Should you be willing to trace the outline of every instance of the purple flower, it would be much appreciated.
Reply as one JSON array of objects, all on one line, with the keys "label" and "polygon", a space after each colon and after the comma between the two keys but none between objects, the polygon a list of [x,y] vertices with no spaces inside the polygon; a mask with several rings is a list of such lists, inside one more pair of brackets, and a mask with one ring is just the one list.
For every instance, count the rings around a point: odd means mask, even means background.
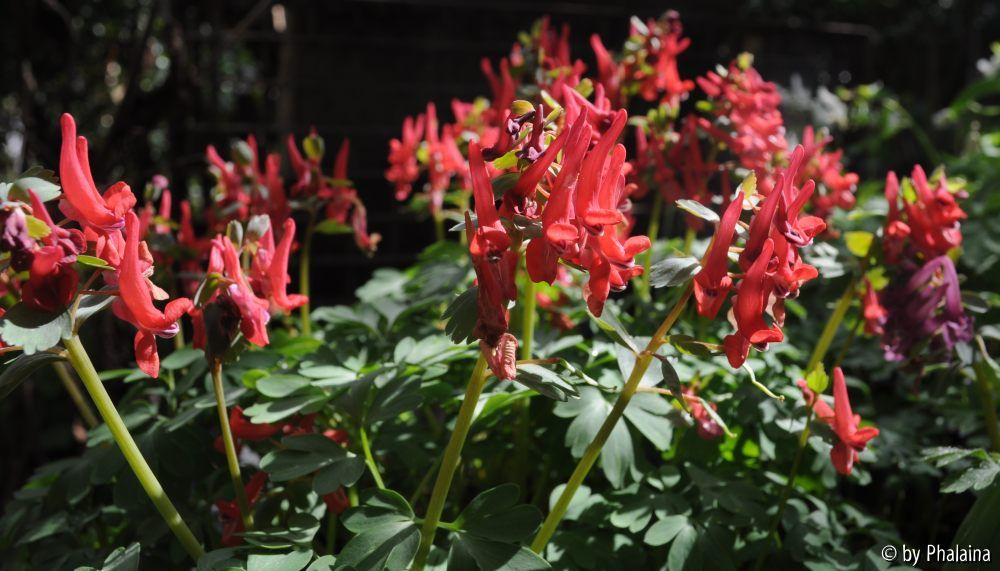
[{"label": "purple flower", "polygon": [[882,342],[887,360],[900,361],[920,354],[920,360],[933,360],[950,357],[955,345],[973,339],[973,320],[964,312],[956,269],[948,256],[940,256],[929,261],[905,279],[898,280],[896,285],[890,285],[883,296],[888,313]]}]

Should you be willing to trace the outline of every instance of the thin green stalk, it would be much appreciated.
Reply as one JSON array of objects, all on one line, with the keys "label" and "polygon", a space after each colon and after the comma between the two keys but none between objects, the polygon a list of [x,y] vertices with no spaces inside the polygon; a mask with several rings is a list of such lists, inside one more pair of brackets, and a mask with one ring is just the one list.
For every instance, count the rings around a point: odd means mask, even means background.
[{"label": "thin green stalk", "polygon": [[531,359],[535,324],[537,315],[536,306],[536,283],[525,273],[526,278],[526,283],[522,291],[522,320],[521,343],[520,347],[522,359]]},{"label": "thin green stalk", "polygon": [[685,255],[690,255],[694,240],[696,237],[697,233],[695,229],[689,226],[685,229],[685,234],[683,246],[683,251]]},{"label": "thin green stalk", "polygon": [[302,243],[299,265],[299,289],[301,294],[307,298],[306,303],[301,306],[300,311],[301,331],[304,336],[310,336],[312,331],[310,302],[308,299],[310,295],[310,270],[311,248],[316,225],[316,212],[314,208],[310,213]]},{"label": "thin green stalk", "polygon": [[93,429],[100,423],[70,373],[67,365],[63,362],[57,362],[53,366],[56,373],[76,407],[88,429]]},{"label": "thin green stalk", "polygon": [[435,238],[436,242],[441,242],[445,241],[445,235],[444,216],[439,212],[435,212],[433,216],[434,222],[435,234]]},{"label": "thin green stalk", "polygon": [[973,364],[977,385],[980,395],[980,400],[983,410],[986,428],[990,438],[993,451],[1000,453],[1000,423],[998,419],[991,383],[992,373],[989,369],[988,356],[984,341],[981,336],[977,335],[976,341],[983,357]]},{"label": "thin green stalk", "polygon": [[332,511],[330,511],[328,515],[328,524],[326,536],[326,553],[333,556],[336,552],[336,540],[337,536],[338,514]]},{"label": "thin green stalk", "polygon": [[662,216],[663,199],[661,194],[658,190],[654,190],[653,203],[651,209],[650,219],[647,234],[651,243],[650,247],[644,254],[642,265],[644,269],[640,284],[639,293],[643,298],[648,300],[651,295],[650,270],[653,258],[653,251],[655,242],[658,237]]},{"label": "thin green stalk", "polygon": [[[520,399],[514,403],[515,420],[514,431],[514,457],[512,463],[514,473],[512,479],[523,491],[528,474],[528,464],[527,459],[530,446],[531,427],[530,406],[530,399]],[[522,290],[521,306],[522,306],[521,356],[522,360],[530,360],[532,356],[534,330],[537,317],[536,304],[536,285],[525,270],[526,285]]]},{"label": "thin green stalk", "polygon": [[855,286],[857,282],[857,276],[852,276],[845,290],[834,309],[822,332],[821,336],[815,347],[803,375],[807,375],[820,365],[827,353],[837,331],[846,313],[855,297]]},{"label": "thin green stalk", "polygon": [[666,317],[650,340],[644,351],[638,355],[632,371],[611,411],[581,458],[562,492],[532,543],[531,548],[535,553],[540,553],[551,538],[566,512],[572,499],[598,458],[606,441],[622,416],[652,360],[655,352],[662,343],[665,336],[683,311],[692,293],[692,286],[689,284],[671,312]]},{"label": "thin green stalk", "polygon": [[68,353],[69,360],[79,376],[124,456],[142,486],[171,530],[195,562],[204,554],[204,550],[189,528],[184,522],[145,460],[102,383],[85,349],[77,336],[74,335],[63,340]]},{"label": "thin green stalk", "polygon": [[245,530],[250,531],[253,527],[253,521],[252,514],[243,483],[234,441],[231,430],[226,406],[224,389],[221,372],[222,366],[220,360],[213,360],[211,370],[222,438],[229,471],[234,490],[236,501],[242,517]]},{"label": "thin green stalk", "polygon": [[[816,345],[805,370],[803,378],[820,366],[827,354],[834,337],[855,297],[856,276],[853,275],[833,311]],[[814,413],[814,407],[810,406],[807,414],[805,426],[800,434],[796,451],[788,476],[786,483],[782,490],[777,510],[766,537],[773,538],[780,548],[781,542],[777,532],[785,508],[790,497],[811,431],[811,424]],[[762,567],[768,552],[762,552],[755,563],[755,571],[759,571]],[[852,338],[849,338],[837,359],[839,363],[850,344]]]},{"label": "thin green stalk", "polygon": [[385,489],[385,486],[382,477],[372,454],[367,433],[363,425],[359,430],[360,439],[366,463],[379,489]]},{"label": "thin green stalk", "polygon": [[437,476],[421,531],[421,541],[411,569],[413,571],[422,571],[426,563],[455,472],[459,463],[462,449],[471,426],[475,408],[487,380],[485,359],[480,354],[469,380],[465,395],[451,436],[445,451]]}]

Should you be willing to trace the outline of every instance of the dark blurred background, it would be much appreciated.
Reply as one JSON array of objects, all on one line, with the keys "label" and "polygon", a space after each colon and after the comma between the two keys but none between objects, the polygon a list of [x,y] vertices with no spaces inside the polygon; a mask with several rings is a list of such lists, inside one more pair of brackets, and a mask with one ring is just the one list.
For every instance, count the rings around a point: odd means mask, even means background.
[{"label": "dark blurred background", "polygon": [[[453,97],[468,100],[489,91],[479,69],[479,59],[505,56],[519,32],[547,13],[556,25],[571,24],[573,55],[593,64],[588,37],[596,32],[615,51],[627,35],[629,16],[654,17],[671,8],[679,11],[693,46],[679,60],[683,76],[693,78],[747,50],[766,79],[788,86],[796,73],[807,90],[882,81],[918,121],[926,122],[976,75],[976,60],[988,55],[990,42],[1000,38],[1000,8],[995,2],[951,0],[759,0],[755,1],[681,0],[667,3],[644,0],[474,1],[452,0],[209,0],[184,2],[165,0],[2,0],[0,49],[0,174],[17,173],[35,164],[58,166],[58,114],[71,111],[91,142],[93,171],[100,184],[124,179],[139,189],[155,173],[167,175],[176,193],[210,184],[203,155],[209,142],[225,150],[231,140],[253,132],[268,150],[283,150],[285,133],[301,137],[314,125],[332,149],[345,136],[352,140],[350,174],[368,207],[371,229],[384,237],[376,257],[367,259],[343,236],[323,237],[313,266],[316,304],[346,302],[377,265],[404,266],[433,238],[432,224],[397,205],[383,176],[388,140],[398,135],[403,117],[420,112],[430,99],[443,110]],[[59,453],[60,443],[72,445],[65,423],[48,423],[44,419],[73,415],[67,399],[35,398],[32,391],[62,391],[53,383],[27,383],[0,406],[0,459],[0,501],[8,497],[35,465]],[[880,168],[907,168],[921,158],[919,146],[903,138],[880,157]],[[867,178],[882,178],[863,156],[848,164]],[[106,338],[129,339],[105,330]],[[57,403],[66,411],[48,410]]]}]

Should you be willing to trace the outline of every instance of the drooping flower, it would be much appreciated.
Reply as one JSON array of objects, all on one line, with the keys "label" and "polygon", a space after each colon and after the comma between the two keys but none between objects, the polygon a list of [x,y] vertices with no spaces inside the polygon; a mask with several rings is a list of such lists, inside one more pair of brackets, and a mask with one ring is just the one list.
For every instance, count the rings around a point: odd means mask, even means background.
[{"label": "drooping flower", "polygon": [[102,196],[98,191],[90,171],[87,141],[84,137],[77,137],[76,123],[71,115],[64,113],[61,118],[62,140],[60,159],[60,178],[65,197],[62,207],[65,214],[85,227],[101,232],[120,229],[124,224],[124,216],[136,203],[136,198],[126,183],[119,182],[107,189]]},{"label": "drooping flower", "polygon": [[269,227],[262,238],[251,266],[251,281],[263,298],[270,302],[270,310],[274,313],[282,313],[286,314],[308,302],[308,297],[298,294],[287,294],[287,287],[290,280],[288,273],[289,255],[295,236],[295,221],[289,218],[284,221],[281,241],[275,246],[273,228]]},{"label": "drooping flower", "polygon": [[478,227],[473,231],[471,218],[466,217],[466,228],[471,256],[477,277],[479,314],[473,333],[481,342],[482,353],[499,379],[512,379],[516,372],[509,362],[509,355],[516,354],[517,340],[507,333],[509,318],[507,304],[517,298],[514,277],[518,255],[510,249],[510,238],[502,224],[496,209],[490,180],[478,145],[473,142],[470,146],[470,167],[473,186]]},{"label": "drooping flower", "polygon": [[[219,511],[222,527],[222,544],[227,547],[234,547],[243,544],[243,539],[240,534],[246,531],[238,504],[235,500],[217,500],[214,505]],[[250,480],[244,488],[250,509],[252,509],[267,479],[267,473],[259,470]]]},{"label": "drooping flower", "polygon": [[884,306],[880,302],[878,293],[873,286],[871,281],[867,276],[863,279],[865,288],[862,300],[862,315],[865,322],[865,333],[872,335],[881,335],[885,332],[883,326],[888,316],[888,312]]},{"label": "drooping flower", "polygon": [[146,273],[152,271],[152,263],[147,249],[143,247],[144,257],[140,259],[139,221],[135,214],[130,211],[125,214],[125,227],[126,237],[123,256],[116,273],[116,279],[119,290],[119,297],[112,305],[113,312],[120,318],[134,325],[137,329],[134,344],[136,359],[140,369],[152,377],[157,377],[159,370],[159,358],[156,345],[156,337],[171,338],[179,331],[178,319],[193,307],[191,300],[186,298],[180,298],[170,301],[162,312],[152,304],[153,290]]},{"label": "drooping flower", "polygon": [[879,430],[874,427],[860,427],[861,417],[853,413],[849,398],[843,373],[838,366],[833,372],[834,414],[831,425],[838,440],[831,451],[831,460],[838,472],[844,475],[850,475],[854,464],[859,459],[859,453],[865,449],[868,442],[879,434]]},{"label": "drooping flower", "polygon": [[773,241],[767,238],[762,247],[760,253],[738,285],[737,293],[733,298],[733,316],[736,323],[737,331],[725,337],[723,345],[730,365],[734,368],[740,367],[747,357],[751,345],[760,350],[765,350],[769,342],[781,342],[784,337],[780,328],[775,324],[767,325],[764,321],[763,315],[773,288],[773,282],[765,273],[773,251]]},{"label": "drooping flower", "polygon": [[729,261],[729,250],[742,209],[743,196],[741,191],[738,197],[732,200],[721,219],[710,247],[706,255],[703,268],[694,278],[693,290],[699,314],[710,319],[714,319],[732,287],[732,280],[728,273]]}]

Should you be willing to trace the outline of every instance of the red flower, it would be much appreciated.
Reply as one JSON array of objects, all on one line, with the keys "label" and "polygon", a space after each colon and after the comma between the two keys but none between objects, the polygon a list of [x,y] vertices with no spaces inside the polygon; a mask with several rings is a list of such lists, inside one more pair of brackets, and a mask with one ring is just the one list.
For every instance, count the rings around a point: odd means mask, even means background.
[{"label": "red flower", "polygon": [[[139,230],[139,221],[135,214],[130,211],[125,214],[126,240],[122,260],[117,272],[117,282],[119,290],[119,298],[113,305],[113,311],[120,318],[131,323],[138,329],[134,342],[136,357],[139,368],[154,378],[158,376],[159,366],[159,358],[156,346],[156,337],[171,338],[179,331],[178,319],[193,307],[191,300],[182,297],[169,302],[163,311],[158,310],[152,303],[152,290],[141,264],[151,271],[151,262],[140,259]],[[148,257],[148,249],[143,251]]]},{"label": "red flower", "polygon": [[[401,201],[406,199],[412,191],[412,185],[417,179],[419,175],[419,166],[416,154],[423,135],[425,118],[422,114],[415,119],[408,117],[404,119],[401,139],[392,139],[389,144],[389,159],[390,166],[385,173],[386,179],[395,185],[395,193],[396,199]],[[296,149],[295,154],[299,154]]]},{"label": "red flower", "polygon": [[899,192],[899,183],[896,174],[890,170],[886,177],[885,193],[888,205],[888,213],[885,223],[883,245],[886,261],[892,265],[898,262],[905,246],[905,240],[910,234],[910,228],[901,218],[898,202]]},{"label": "red flower", "polygon": [[251,273],[254,283],[264,298],[270,300],[270,309],[275,312],[288,313],[308,302],[308,298],[302,295],[285,293],[290,280],[288,272],[289,255],[295,235],[295,222],[290,217],[284,221],[281,242],[275,248],[273,228],[269,228],[262,238],[252,265]]},{"label": "red flower", "polygon": [[763,314],[773,287],[773,281],[765,274],[773,249],[773,240],[767,239],[764,243],[760,253],[739,284],[737,293],[733,298],[733,315],[736,321],[737,331],[724,339],[724,346],[730,365],[734,368],[740,367],[747,357],[750,345],[764,351],[768,343],[783,341],[783,333],[776,324],[769,327],[764,323]]},{"label": "red flower", "polygon": [[[724,433],[723,429],[707,411],[701,398],[697,397],[696,390],[692,387],[683,387],[682,393],[689,407],[692,416],[694,420],[697,433],[700,438],[707,440],[712,440],[721,437]],[[714,403],[708,403],[713,411],[717,410],[717,405]]]},{"label": "red flower", "polygon": [[499,379],[511,379],[516,373],[506,357],[512,344],[516,350],[517,341],[507,333],[509,315],[507,308],[508,302],[516,298],[514,279],[518,255],[510,249],[511,241],[499,218],[496,208],[490,180],[478,144],[471,142],[469,147],[470,165],[478,227],[473,231],[470,217],[466,215],[466,228],[470,252],[476,272],[479,287],[478,296],[479,315],[473,334],[481,340],[481,349]]},{"label": "red flower", "polygon": [[232,433],[234,438],[247,441],[263,441],[273,436],[281,430],[281,426],[273,424],[258,424],[254,423],[244,416],[242,408],[238,406],[234,406],[230,412],[229,420]]},{"label": "red flower", "polygon": [[874,427],[859,428],[861,417],[854,414],[852,410],[842,370],[838,367],[833,370],[834,415],[831,425],[839,441],[834,446],[831,452],[831,459],[838,472],[845,475],[850,475],[853,465],[858,459],[860,451],[864,450],[868,442],[879,434],[879,430]]},{"label": "red flower", "polygon": [[[219,511],[222,524],[222,544],[227,547],[234,547],[243,543],[243,539],[238,535],[245,531],[241,513],[237,501],[217,500],[215,505]],[[267,474],[259,470],[244,488],[251,511],[267,479]]]},{"label": "red flower", "polygon": [[332,513],[339,515],[351,506],[350,501],[342,486],[335,491],[325,495],[322,498],[328,509]]},{"label": "red flower", "polygon": [[714,319],[726,298],[732,286],[732,280],[728,274],[729,260],[728,255],[736,226],[742,211],[743,195],[741,191],[738,197],[732,200],[723,215],[717,229],[709,250],[706,255],[703,268],[694,278],[694,293],[699,314],[710,319]]},{"label": "red flower", "polygon": [[[25,255],[30,253],[29,279],[22,285],[21,299],[27,306],[39,311],[53,312],[68,306],[75,296],[79,278],[74,266],[76,255],[84,251],[86,244],[82,233],[78,230],[67,230],[54,224],[44,205],[34,192],[28,189],[33,215],[44,222],[49,227],[49,234],[42,239],[43,246],[33,251],[27,251],[19,256],[26,259]],[[35,246],[29,235],[27,243],[30,247]],[[23,212],[17,211],[23,220]],[[12,251],[12,259],[18,253]],[[23,241],[24,237],[14,239]],[[17,215],[11,215],[15,221]]]},{"label": "red flower", "polygon": [[905,224],[901,219],[897,201],[899,195],[897,183],[893,172],[887,177],[886,196],[889,203],[889,212],[885,229],[887,256],[891,264],[895,262],[903,248],[902,242],[903,238],[909,237],[913,248],[927,260],[942,256],[961,244],[962,238],[959,221],[966,218],[966,213],[958,206],[955,195],[948,190],[947,181],[943,175],[939,179],[936,188],[932,190],[923,169],[918,165],[913,168],[911,179],[916,198],[912,201],[902,194],[902,204],[906,217]]},{"label": "red flower", "polygon": [[862,302],[863,313],[863,317],[865,321],[865,332],[872,335],[881,335],[885,332],[883,326],[889,316],[888,311],[881,303],[877,292],[870,281],[866,276],[864,280],[865,286],[865,291]]},{"label": "red flower", "polygon": [[269,343],[266,325],[270,318],[269,311],[269,304],[266,300],[258,298],[254,293],[242,271],[238,253],[230,240],[223,236],[219,236],[213,242],[213,249],[216,249],[221,257],[229,284],[225,289],[225,295],[235,303],[240,315],[240,329],[247,341],[255,345],[263,347]]},{"label": "red flower", "polygon": [[111,186],[103,195],[99,194],[90,171],[87,142],[84,137],[77,137],[76,126],[72,116],[64,112],[61,118],[62,142],[60,161],[60,178],[64,193],[65,201],[62,206],[67,216],[85,226],[89,226],[100,231],[107,231],[119,229],[124,225],[124,216],[136,203],[136,199],[127,185],[121,182]]}]

